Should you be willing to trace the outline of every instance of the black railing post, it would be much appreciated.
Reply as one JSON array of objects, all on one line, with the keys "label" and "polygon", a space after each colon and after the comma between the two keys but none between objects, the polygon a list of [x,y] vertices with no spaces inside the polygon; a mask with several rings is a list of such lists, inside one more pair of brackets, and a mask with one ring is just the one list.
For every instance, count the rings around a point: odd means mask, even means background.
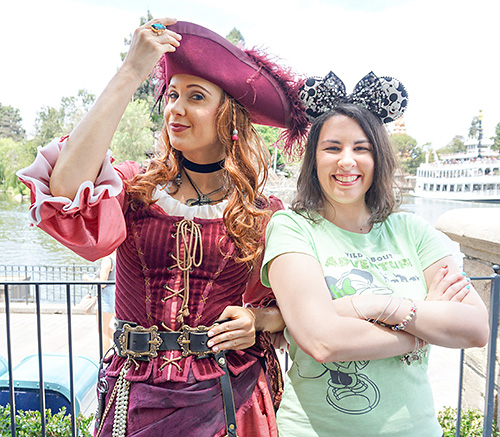
[{"label": "black railing post", "polygon": [[11,410],[11,435],[14,437],[16,436],[16,422],[15,393],[14,389],[13,368],[12,364],[13,360],[12,353],[11,332],[10,309],[9,289],[9,285],[5,284],[4,287],[5,307],[6,315],[7,346],[8,360],[9,384],[9,394]]},{"label": "black railing post", "polygon": [[462,394],[463,380],[464,366],[464,362],[465,356],[464,349],[461,349],[460,357],[459,378],[458,402],[457,407],[456,435],[455,433],[455,437],[461,437],[461,416]]},{"label": "black railing post", "polygon": [[103,334],[104,336],[103,327],[102,302],[102,285],[98,283],[97,288],[97,300],[98,308],[97,312],[98,316],[98,322],[99,344],[99,352],[100,362],[103,358]]},{"label": "black railing post", "polygon": [[45,391],[43,369],[42,337],[41,322],[40,291],[40,287],[37,283],[35,286],[36,314],[37,318],[37,332],[38,350],[39,372],[40,396],[40,406],[41,420],[42,436],[45,437],[46,435],[46,428],[45,405]]},{"label": "black railing post", "polygon": [[[30,304],[29,303],[30,286],[27,286],[26,289],[26,305]],[[28,278],[27,270],[27,266],[25,264],[24,269],[24,277],[28,280],[32,278]]]},{"label": "black railing post", "polygon": [[492,434],[494,406],[495,367],[496,359],[496,347],[498,331],[498,312],[500,301],[500,276],[498,273],[500,269],[498,265],[493,266],[494,273],[491,277],[490,308],[490,337],[488,347],[488,355],[486,377],[486,385],[484,411],[483,437],[490,437]]},{"label": "black railing post", "polygon": [[68,344],[69,366],[70,393],[71,415],[71,419],[72,437],[76,437],[76,420],[75,397],[74,372],[73,361],[72,317],[71,306],[71,288],[68,283],[66,286],[67,316],[68,324]]}]

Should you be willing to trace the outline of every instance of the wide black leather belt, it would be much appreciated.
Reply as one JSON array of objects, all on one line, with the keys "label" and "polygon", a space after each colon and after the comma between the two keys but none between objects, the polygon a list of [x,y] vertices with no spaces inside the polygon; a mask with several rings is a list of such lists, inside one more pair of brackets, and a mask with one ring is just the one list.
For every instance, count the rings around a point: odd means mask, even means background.
[{"label": "wide black leather belt", "polygon": [[157,356],[159,351],[176,350],[181,351],[183,356],[195,355],[200,358],[205,357],[213,353],[207,345],[209,339],[207,335],[209,328],[204,326],[194,328],[184,325],[180,331],[159,331],[157,326],[146,328],[137,325],[136,323],[118,320],[117,323],[117,329],[114,334],[114,339],[119,355],[124,357],[131,356],[132,358],[146,361]]},{"label": "wide black leather belt", "polygon": [[[124,357],[131,357],[137,360],[146,361],[157,356],[159,351],[174,350],[182,350],[182,356],[196,355],[200,359],[214,354],[207,345],[209,339],[207,334],[209,327],[201,326],[193,328],[185,324],[180,331],[158,331],[157,325],[147,328],[137,325],[136,323],[118,320],[117,329],[114,334],[114,339],[118,354]],[[227,437],[237,437],[236,414],[232,389],[225,351],[219,351],[215,356],[216,361],[224,372],[220,378]],[[222,323],[225,321],[215,322]]]}]

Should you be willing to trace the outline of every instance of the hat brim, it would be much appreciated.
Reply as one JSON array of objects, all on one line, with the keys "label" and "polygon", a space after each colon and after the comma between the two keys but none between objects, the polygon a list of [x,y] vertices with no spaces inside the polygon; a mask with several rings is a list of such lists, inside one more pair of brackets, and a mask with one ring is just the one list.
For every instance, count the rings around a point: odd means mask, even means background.
[{"label": "hat brim", "polygon": [[[291,116],[290,97],[286,82],[292,79],[285,70],[278,71],[279,67],[257,53],[244,51],[226,39],[208,29],[193,23],[180,21],[168,28],[183,36],[180,45],[175,52],[168,52],[162,58],[166,84],[168,84],[172,76],[179,74],[187,74],[200,77],[217,85],[247,109],[250,114],[253,123],[285,128],[290,127],[292,123]],[[269,72],[269,65],[273,68]]]}]

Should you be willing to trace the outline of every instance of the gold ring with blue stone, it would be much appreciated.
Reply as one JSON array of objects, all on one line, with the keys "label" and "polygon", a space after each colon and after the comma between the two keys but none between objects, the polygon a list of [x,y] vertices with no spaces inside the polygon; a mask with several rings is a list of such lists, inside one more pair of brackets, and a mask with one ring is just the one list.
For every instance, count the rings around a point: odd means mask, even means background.
[{"label": "gold ring with blue stone", "polygon": [[166,28],[163,24],[159,23],[155,23],[150,26],[150,27],[152,31],[158,35],[161,35],[166,29]]}]

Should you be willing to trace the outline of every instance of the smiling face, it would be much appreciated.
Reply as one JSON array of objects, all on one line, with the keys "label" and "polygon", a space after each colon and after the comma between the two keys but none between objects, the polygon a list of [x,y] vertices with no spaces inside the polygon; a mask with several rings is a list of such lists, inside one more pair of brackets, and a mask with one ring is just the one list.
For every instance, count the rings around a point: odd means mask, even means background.
[{"label": "smiling face", "polygon": [[327,120],[322,127],[316,149],[316,169],[319,182],[326,201],[337,209],[343,205],[359,206],[361,208],[366,209],[365,195],[372,185],[375,166],[373,152],[373,147],[364,131],[356,121],[343,115],[335,115]]},{"label": "smiling face", "polygon": [[184,156],[194,162],[201,164],[216,162],[224,157],[223,146],[219,140],[216,128],[216,120],[217,112],[221,102],[223,92],[221,88],[210,82],[195,76],[181,74],[172,77],[166,94],[165,120],[168,136],[172,147],[182,152]]}]

